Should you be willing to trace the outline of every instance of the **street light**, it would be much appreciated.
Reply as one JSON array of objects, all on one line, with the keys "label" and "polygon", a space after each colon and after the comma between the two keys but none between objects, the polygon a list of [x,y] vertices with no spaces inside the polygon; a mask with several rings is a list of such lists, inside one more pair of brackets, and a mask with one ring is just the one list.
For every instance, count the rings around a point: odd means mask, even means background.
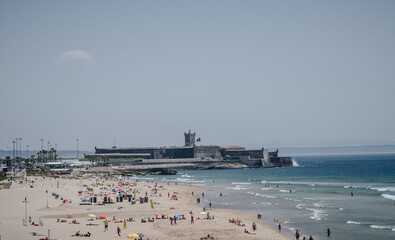
[{"label": "street light", "polygon": [[28,201],[27,200],[27,196],[26,196],[24,201],[21,202],[25,203],[25,226],[27,226],[27,205]]},{"label": "street light", "polygon": [[78,144],[79,140],[78,138],[76,139],[77,145],[77,160],[79,157],[79,149],[78,146],[79,148]]},{"label": "street light", "polygon": [[56,161],[57,155],[57,144],[55,144],[55,156],[54,157]]},{"label": "street light", "polygon": [[28,153],[29,145],[26,145],[27,149],[26,147],[26,159],[28,159],[29,158]]},{"label": "street light", "polygon": [[43,150],[43,145],[44,139],[39,140],[41,141],[41,150]]},{"label": "street light", "polygon": [[12,141],[13,145],[13,159],[15,159],[15,140]]},{"label": "street light", "polygon": [[15,154],[16,158],[15,156],[16,160],[18,157],[18,138],[17,138],[14,140],[16,145],[15,148]]},{"label": "street light", "polygon": [[22,147],[21,143],[23,139],[21,138],[19,138],[20,144],[20,158],[22,158]]},{"label": "street light", "polygon": [[49,160],[50,154],[50,143],[51,142],[47,141],[48,146],[48,150],[47,155]]}]

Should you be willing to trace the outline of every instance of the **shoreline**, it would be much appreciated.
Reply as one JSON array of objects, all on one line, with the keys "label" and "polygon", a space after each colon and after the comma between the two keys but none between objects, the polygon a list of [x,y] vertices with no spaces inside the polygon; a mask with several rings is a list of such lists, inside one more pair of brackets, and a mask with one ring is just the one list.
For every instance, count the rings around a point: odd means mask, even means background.
[{"label": "shoreline", "polygon": [[[111,193],[110,189],[116,187],[121,180],[117,180],[77,179],[28,177],[29,180],[34,180],[33,189],[27,184],[13,183],[10,189],[1,189],[0,194],[0,213],[0,232],[2,239],[36,239],[45,238],[45,236],[32,236],[32,231],[42,235],[48,235],[48,229],[52,239],[75,239],[72,235],[78,231],[82,233],[90,232],[93,239],[107,239],[126,238],[126,234],[137,233],[145,233],[143,239],[199,239],[209,234],[216,239],[232,239],[236,238],[251,239],[283,239],[290,240],[289,236],[274,230],[269,226],[258,220],[255,214],[245,211],[211,208],[206,211],[215,216],[215,220],[203,220],[206,215],[200,214],[202,210],[196,202],[196,198],[190,193],[199,193],[205,190],[194,186],[180,185],[168,185],[158,182],[157,191],[153,191],[155,184],[138,181],[136,186],[130,181],[125,183],[124,189],[130,192],[136,189],[136,198],[144,197],[146,192],[149,199],[153,200],[155,210],[151,209],[150,203],[137,203],[133,205],[126,201],[102,205],[80,205],[80,198],[101,191],[116,199],[117,194]],[[128,228],[124,229],[121,223],[115,223],[109,220],[109,232],[103,232],[103,220],[88,221],[88,214],[104,215],[111,220],[113,215],[117,219],[126,219],[131,216],[137,221],[128,223]],[[154,213],[166,213],[170,216],[174,214],[185,215],[186,220],[179,220],[177,225],[171,225],[169,220],[157,219],[153,222],[141,223],[140,218],[145,217],[155,217]],[[23,226],[23,220],[25,216],[25,207],[27,207],[27,216],[31,216],[35,223],[43,223],[43,226]],[[246,227],[244,227],[229,223],[229,219],[238,217]],[[244,233],[244,229],[252,233],[251,224],[255,221],[257,225],[256,235]],[[100,183],[94,187],[94,191],[87,191],[84,185],[89,186],[96,183]],[[116,227],[121,227],[121,238],[116,234]],[[63,197],[63,201],[52,196],[53,192]],[[191,210],[193,213],[195,224],[190,223]],[[169,193],[177,195],[176,200],[168,197]],[[48,202],[49,208],[46,208],[47,189],[48,191]],[[69,224],[72,219],[81,224]],[[71,219],[66,218],[66,214],[73,214]],[[57,219],[66,220],[66,223],[57,222]],[[62,202],[67,198],[72,203]],[[26,196],[28,203],[23,203]]]}]

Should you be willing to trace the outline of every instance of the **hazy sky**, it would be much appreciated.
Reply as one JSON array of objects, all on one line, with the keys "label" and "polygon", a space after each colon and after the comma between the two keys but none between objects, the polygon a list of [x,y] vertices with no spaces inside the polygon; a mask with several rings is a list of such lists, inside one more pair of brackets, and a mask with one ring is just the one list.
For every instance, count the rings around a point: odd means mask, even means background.
[{"label": "hazy sky", "polygon": [[0,0],[0,149],[12,148],[12,140],[21,137],[23,147],[29,144],[31,149],[39,149],[41,138],[58,145],[59,150],[76,148],[76,138],[80,139],[80,149],[93,150],[94,146],[102,147],[150,146],[184,145],[184,131],[196,131],[203,144],[229,145],[240,144],[252,144],[265,146],[288,145],[323,145],[328,141],[339,145],[363,143],[370,144],[395,142],[395,1],[152,1],[10,1]]}]

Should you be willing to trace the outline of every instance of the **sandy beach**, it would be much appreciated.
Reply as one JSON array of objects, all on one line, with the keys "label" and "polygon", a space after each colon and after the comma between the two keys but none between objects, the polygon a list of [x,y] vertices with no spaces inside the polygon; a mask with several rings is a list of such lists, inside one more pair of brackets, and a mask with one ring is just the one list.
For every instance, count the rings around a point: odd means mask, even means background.
[{"label": "sandy beach", "polygon": [[[255,214],[237,211],[211,208],[204,211],[197,202],[197,196],[201,197],[201,190],[192,186],[186,186],[149,183],[145,182],[129,182],[112,179],[85,178],[79,179],[29,177],[27,182],[20,183],[13,183],[10,189],[1,189],[0,194],[0,232],[2,240],[29,239],[45,239],[49,234],[51,239],[74,239],[78,238],[103,239],[127,239],[127,234],[140,233],[144,234],[143,239],[201,239],[209,235],[215,239],[289,239],[288,237],[270,228],[262,223]],[[126,198],[121,202],[116,202],[119,192],[129,195],[136,195],[137,202],[133,204]],[[113,204],[101,204],[105,196],[112,198]],[[169,218],[175,215],[179,216],[178,222],[172,224]],[[81,237],[73,236],[78,232],[82,234],[90,233],[90,237]],[[98,203],[89,203],[90,197],[97,197]],[[148,196],[148,202],[140,203],[139,198]],[[154,221],[141,222],[142,218],[154,219]],[[252,222],[256,222],[257,230],[253,231]],[[24,227],[25,214],[27,214],[28,222]],[[230,222],[230,219],[239,220],[239,224]],[[108,221],[108,232],[104,226],[106,220]],[[133,221],[126,221],[125,227],[124,220],[133,218]],[[191,215],[194,219],[194,224],[191,223]],[[154,209],[152,209],[150,200],[152,200]],[[118,226],[120,230],[120,237],[117,231]],[[105,215],[106,219],[98,218]],[[183,215],[186,219],[180,219]],[[27,203],[24,202],[26,196]]]}]

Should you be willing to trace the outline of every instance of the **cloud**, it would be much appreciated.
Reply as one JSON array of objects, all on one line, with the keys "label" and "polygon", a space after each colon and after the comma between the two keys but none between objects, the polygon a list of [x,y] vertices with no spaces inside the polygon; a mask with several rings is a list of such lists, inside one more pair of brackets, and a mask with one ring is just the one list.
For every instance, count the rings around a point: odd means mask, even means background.
[{"label": "cloud", "polygon": [[73,63],[89,65],[93,65],[96,61],[95,57],[88,53],[84,51],[78,49],[74,49],[76,50],[73,50],[65,52],[58,57],[58,61],[62,63]]}]

